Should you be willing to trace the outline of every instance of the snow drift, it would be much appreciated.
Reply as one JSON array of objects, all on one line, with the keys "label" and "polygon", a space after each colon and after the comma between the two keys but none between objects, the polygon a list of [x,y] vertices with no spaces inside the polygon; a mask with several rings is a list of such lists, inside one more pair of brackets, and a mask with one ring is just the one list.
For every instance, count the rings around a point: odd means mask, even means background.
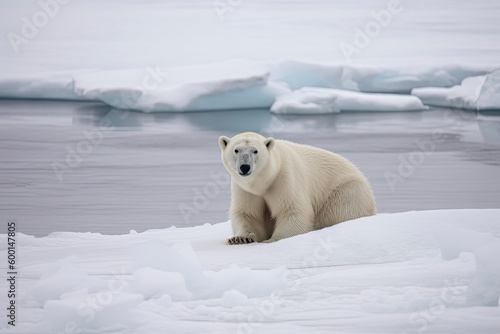
[{"label": "snow drift", "polygon": [[113,236],[85,233],[54,233],[41,239],[18,234],[20,260],[19,271],[20,280],[18,302],[20,318],[15,330],[21,332],[128,332],[141,333],[158,332],[166,328],[172,331],[217,333],[224,332],[296,332],[306,326],[315,332],[410,332],[497,333],[500,326],[499,290],[500,270],[496,256],[500,248],[500,209],[486,210],[448,210],[384,214],[362,218],[269,244],[225,245],[225,238],[231,234],[230,222],[187,228],[172,228]]}]

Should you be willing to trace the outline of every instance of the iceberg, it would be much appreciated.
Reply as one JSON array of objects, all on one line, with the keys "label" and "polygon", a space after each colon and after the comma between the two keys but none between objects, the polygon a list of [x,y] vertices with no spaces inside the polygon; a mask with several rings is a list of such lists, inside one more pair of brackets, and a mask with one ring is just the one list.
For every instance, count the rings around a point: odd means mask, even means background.
[{"label": "iceberg", "polygon": [[[177,66],[148,66],[144,68],[108,70],[80,70],[72,72],[41,72],[35,75],[11,73],[0,78],[0,98],[48,99],[65,100],[89,100],[100,101],[116,109],[135,110],[146,112],[177,112],[252,109],[268,109],[274,104],[273,112],[280,113],[277,108],[287,100],[288,107],[280,110],[291,109],[291,99],[308,100],[305,96],[324,96],[317,101],[320,106],[298,106],[294,113],[313,113],[336,112],[327,105],[334,94],[341,103],[339,110],[362,110],[385,111],[424,110],[418,98],[428,105],[463,107],[469,109],[473,107],[480,93],[480,108],[498,108],[498,72],[489,73],[486,67],[455,66],[406,68],[402,67],[390,68],[309,63],[294,61],[284,61],[276,63],[267,63],[244,60],[229,60],[224,62]],[[372,93],[382,93],[387,95],[354,94],[349,92]],[[373,101],[375,109],[367,108]],[[332,89],[329,94],[325,89]],[[409,96],[412,90],[414,96]]]},{"label": "iceberg", "polygon": [[412,90],[412,94],[420,98],[424,103],[428,105],[461,109],[482,110],[496,110],[500,109],[500,69],[486,75],[466,77],[460,84],[448,88],[440,87],[434,87],[416,88]]},{"label": "iceberg", "polygon": [[[463,6],[450,6],[443,1],[430,6],[412,1],[378,3],[368,0],[335,2],[322,0],[309,8],[307,1],[298,2],[292,7],[285,1],[260,2],[248,7],[240,1],[215,0],[206,4],[176,0],[127,1],[118,12],[115,2],[106,3],[91,0],[80,3],[60,0],[38,0],[29,5],[19,2],[0,3],[1,34],[6,38],[0,39],[0,98],[75,100],[97,100],[116,108],[137,110],[145,112],[174,112],[269,108],[279,96],[305,87],[328,88],[373,93],[410,94],[411,90],[427,87],[447,88],[458,85],[466,78],[487,75],[499,68],[500,44],[495,42],[500,34],[498,23],[499,11],[496,0],[483,0]],[[496,108],[498,97],[490,97],[487,89],[478,103],[480,109]]]},{"label": "iceberg", "polygon": [[296,90],[291,93],[278,96],[271,108],[271,112],[277,114],[317,114],[334,113],[344,111],[373,111],[377,112],[394,111],[410,111],[423,110],[427,109],[416,96],[395,94],[388,94],[366,93],[336,89],[307,87]]},{"label": "iceberg", "polygon": [[485,76],[486,77],[479,93],[477,104],[477,110],[500,110],[500,70],[497,70]]},{"label": "iceberg", "polygon": [[41,72],[37,74],[20,74],[0,75],[0,98],[31,99],[73,100],[86,100],[88,99],[75,93],[74,88],[73,74],[65,72],[58,73],[46,72]]},{"label": "iceberg", "polygon": [[458,84],[464,79],[471,76],[483,75],[489,72],[489,67],[450,65],[437,67],[433,66],[425,67],[384,67],[352,66],[340,64],[322,64],[293,61],[283,61],[272,68],[270,80],[284,82],[292,89],[298,89],[304,87],[313,87],[334,88],[365,92],[380,93],[402,93],[409,94],[413,88],[434,86],[439,87],[445,87]]},{"label": "iceberg", "polygon": [[258,108],[269,108],[276,96],[289,91],[287,88],[274,83],[268,83],[269,72],[266,67],[256,63],[241,61],[230,61],[228,62],[163,69],[158,67],[141,70],[115,71],[89,73],[78,76],[74,79],[75,94],[88,99],[98,100],[118,109],[132,109],[147,112],[170,112]]}]

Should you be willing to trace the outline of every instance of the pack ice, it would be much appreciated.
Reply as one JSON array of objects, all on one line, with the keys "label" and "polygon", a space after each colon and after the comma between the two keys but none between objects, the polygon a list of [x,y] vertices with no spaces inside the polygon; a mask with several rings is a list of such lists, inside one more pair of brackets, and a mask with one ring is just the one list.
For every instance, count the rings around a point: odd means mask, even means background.
[{"label": "pack ice", "polygon": [[265,63],[243,60],[230,60],[224,62],[168,67],[155,66],[142,69],[55,71],[33,75],[22,72],[18,74],[8,73],[0,76],[0,97],[6,98],[82,100],[94,100],[103,102],[114,108],[150,112],[173,112],[250,109],[270,109],[275,113],[332,113],[342,111],[410,111],[426,109],[426,105],[471,109],[500,109],[499,71],[492,71],[490,67],[453,65],[438,67],[398,67],[390,68],[311,63],[294,61],[284,61],[276,63]]}]

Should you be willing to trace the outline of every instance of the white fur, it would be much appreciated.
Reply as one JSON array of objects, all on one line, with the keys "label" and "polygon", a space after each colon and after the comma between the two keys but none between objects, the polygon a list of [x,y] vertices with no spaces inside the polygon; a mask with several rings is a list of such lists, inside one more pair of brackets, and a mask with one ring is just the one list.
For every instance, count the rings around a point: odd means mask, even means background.
[{"label": "white fur", "polygon": [[[223,136],[218,139],[222,150],[222,162],[231,175],[231,190],[232,194],[230,216],[234,237],[227,240],[229,244],[254,242],[271,242],[357,218],[376,214],[375,200],[371,189],[366,178],[351,162],[341,156],[322,149],[271,138],[265,138],[255,133],[242,133],[230,139]],[[243,177],[240,170],[241,163],[251,165],[251,174]]]}]

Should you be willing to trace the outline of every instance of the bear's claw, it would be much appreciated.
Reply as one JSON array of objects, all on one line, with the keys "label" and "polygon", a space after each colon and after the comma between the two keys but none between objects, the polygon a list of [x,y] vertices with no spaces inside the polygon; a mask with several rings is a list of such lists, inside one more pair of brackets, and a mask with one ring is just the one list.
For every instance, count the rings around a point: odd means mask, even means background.
[{"label": "bear's claw", "polygon": [[242,244],[253,243],[254,241],[255,240],[251,237],[238,236],[230,238],[227,240],[227,244],[231,245]]}]

